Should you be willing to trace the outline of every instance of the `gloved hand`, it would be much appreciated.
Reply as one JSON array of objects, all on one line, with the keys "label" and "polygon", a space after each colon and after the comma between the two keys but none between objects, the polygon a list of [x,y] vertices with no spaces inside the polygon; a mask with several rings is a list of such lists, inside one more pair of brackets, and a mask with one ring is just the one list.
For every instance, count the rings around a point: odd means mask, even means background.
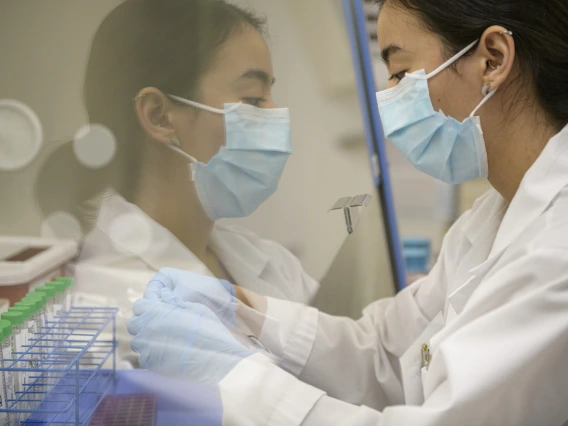
[{"label": "gloved hand", "polygon": [[236,325],[236,312],[237,302],[234,287],[227,281],[190,272],[171,268],[163,268],[158,273],[149,283],[143,297],[150,300],[159,300],[161,297],[161,291],[165,288],[172,290],[173,294],[185,302],[199,303],[207,307],[214,312],[225,325],[232,326]]},{"label": "gloved hand", "polygon": [[136,300],[133,308],[134,316],[128,321],[128,330],[134,337],[131,341],[131,348],[140,355],[139,360],[141,367],[162,374],[175,377],[184,377],[209,386],[216,386],[240,361],[253,354],[236,340],[211,310],[205,306],[197,303],[185,302],[174,296],[171,290],[165,288],[161,293],[163,301],[143,299]]}]

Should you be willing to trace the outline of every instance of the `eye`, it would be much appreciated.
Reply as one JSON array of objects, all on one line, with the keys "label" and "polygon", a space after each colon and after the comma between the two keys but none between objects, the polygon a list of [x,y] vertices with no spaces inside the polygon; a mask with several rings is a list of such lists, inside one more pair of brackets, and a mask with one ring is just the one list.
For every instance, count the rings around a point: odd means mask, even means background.
[{"label": "eye", "polygon": [[394,74],[389,77],[389,81],[395,80],[395,79],[399,81],[400,82],[405,76],[407,72],[406,70],[398,73]]},{"label": "eye", "polygon": [[264,98],[243,98],[243,103],[251,105],[257,107],[259,107],[260,104],[266,101]]}]

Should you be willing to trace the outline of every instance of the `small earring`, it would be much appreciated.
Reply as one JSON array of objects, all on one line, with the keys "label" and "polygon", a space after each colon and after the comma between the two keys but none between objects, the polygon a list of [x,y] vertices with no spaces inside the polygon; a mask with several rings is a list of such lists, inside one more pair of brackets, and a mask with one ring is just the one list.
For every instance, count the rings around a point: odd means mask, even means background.
[{"label": "small earring", "polygon": [[177,148],[180,148],[181,145],[179,140],[176,136],[172,136],[170,139],[170,141],[171,145]]},{"label": "small earring", "polygon": [[482,89],[482,94],[484,97],[488,96],[489,92],[491,86],[490,83],[485,83]]}]

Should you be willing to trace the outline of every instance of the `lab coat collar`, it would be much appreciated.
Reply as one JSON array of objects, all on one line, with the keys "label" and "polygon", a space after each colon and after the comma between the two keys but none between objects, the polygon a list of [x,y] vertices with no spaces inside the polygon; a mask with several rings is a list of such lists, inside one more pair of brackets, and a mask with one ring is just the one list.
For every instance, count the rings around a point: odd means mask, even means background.
[{"label": "lab coat collar", "polygon": [[[97,231],[105,236],[112,243],[105,245],[105,257],[114,255],[136,257],[153,269],[157,271],[165,267],[170,267],[188,270],[207,275],[212,275],[208,268],[166,228],[153,220],[137,206],[127,201],[119,195],[110,191],[104,198],[97,221]],[[246,250],[239,250],[246,242],[246,238],[221,225],[215,225],[211,239],[210,248],[218,256],[233,276],[235,269],[243,268],[245,264],[249,274],[260,276],[268,264],[268,256],[258,249],[252,250],[249,243]],[[127,230],[123,230],[117,235],[115,229],[120,218],[127,220],[129,225]],[[137,248],[136,241],[140,242],[140,250],[129,250],[133,246]]]},{"label": "lab coat collar", "polygon": [[[211,236],[210,247],[230,273],[237,283],[241,283],[244,278],[250,280],[250,276],[261,278],[269,263],[270,258],[257,244],[253,244],[247,236],[251,232],[244,229],[225,226],[221,224],[216,224]],[[263,291],[266,287],[266,283],[261,282],[258,291]],[[246,285],[254,287],[254,283],[249,283]]]},{"label": "lab coat collar", "polygon": [[477,246],[479,242],[488,238],[488,234],[495,234],[498,227],[502,220],[507,206],[506,202],[500,194],[495,189],[491,188],[490,190],[475,202],[474,208],[470,214],[475,216],[468,220],[464,226],[463,231],[471,246]]},{"label": "lab coat collar", "polygon": [[561,132],[551,139],[535,163],[526,174],[518,190],[507,211],[497,234],[490,256],[497,254],[509,246],[533,222],[547,209],[562,189],[568,186],[568,125]]}]

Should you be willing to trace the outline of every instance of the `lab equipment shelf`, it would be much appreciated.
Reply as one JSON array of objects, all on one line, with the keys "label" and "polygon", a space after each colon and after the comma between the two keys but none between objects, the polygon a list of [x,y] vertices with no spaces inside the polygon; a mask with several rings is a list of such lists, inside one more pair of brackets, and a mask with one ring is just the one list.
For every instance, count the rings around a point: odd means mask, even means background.
[{"label": "lab equipment shelf", "polygon": [[69,311],[62,314],[53,321],[48,323],[29,339],[29,344],[25,346],[22,352],[14,352],[11,360],[4,360],[0,370],[4,374],[18,375],[23,384],[14,399],[8,399],[0,411],[0,425],[18,426],[25,425],[48,425],[52,426],[87,425],[93,413],[106,394],[113,389],[116,381],[116,308],[94,307],[72,307]]}]

